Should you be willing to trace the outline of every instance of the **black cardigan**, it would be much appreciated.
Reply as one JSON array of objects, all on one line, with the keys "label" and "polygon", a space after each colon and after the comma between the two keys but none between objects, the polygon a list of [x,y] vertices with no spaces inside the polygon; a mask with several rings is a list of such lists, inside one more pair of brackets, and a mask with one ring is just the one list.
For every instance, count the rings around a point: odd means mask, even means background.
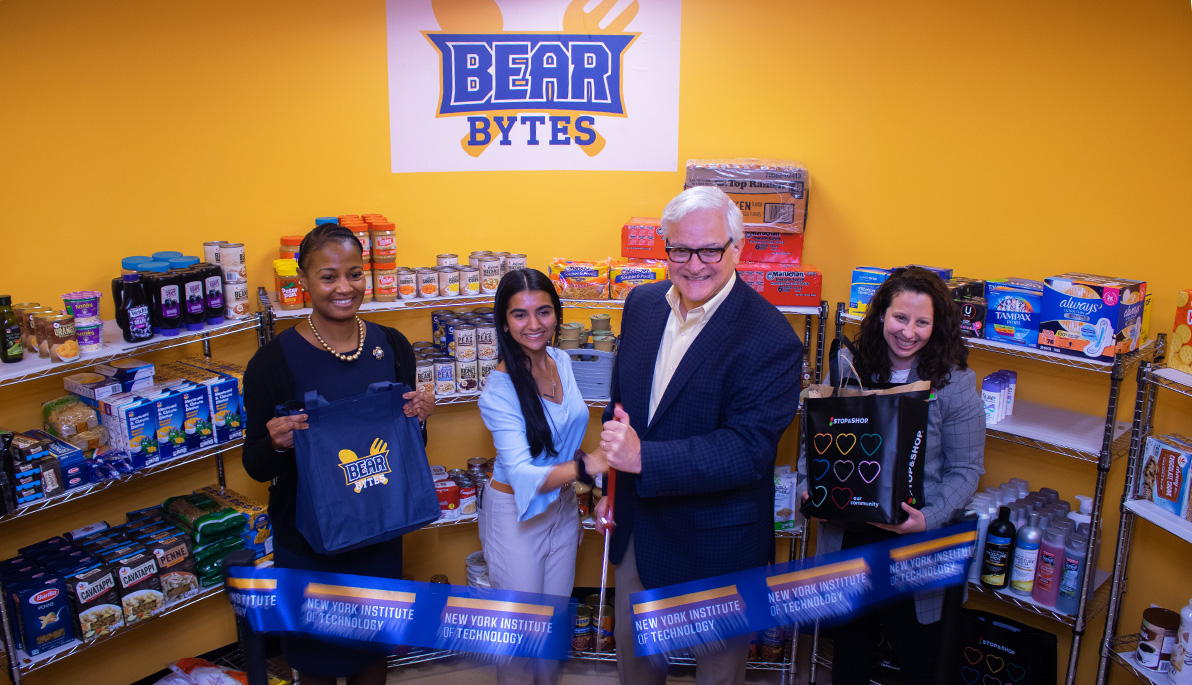
[{"label": "black cardigan", "polygon": [[[278,452],[274,447],[266,425],[276,414],[276,407],[297,399],[295,378],[286,362],[280,342],[275,338],[257,351],[247,365],[244,376],[244,404],[247,417],[245,443],[242,453],[243,466],[250,477],[262,482],[277,479],[270,487],[269,509],[275,544],[281,544],[293,551],[307,555],[315,555],[314,551],[296,529],[295,504],[297,493],[297,468],[293,448]],[[380,326],[395,356],[396,379],[415,389],[415,358],[413,349],[407,339],[396,329]],[[425,427],[422,434],[426,440]]]}]

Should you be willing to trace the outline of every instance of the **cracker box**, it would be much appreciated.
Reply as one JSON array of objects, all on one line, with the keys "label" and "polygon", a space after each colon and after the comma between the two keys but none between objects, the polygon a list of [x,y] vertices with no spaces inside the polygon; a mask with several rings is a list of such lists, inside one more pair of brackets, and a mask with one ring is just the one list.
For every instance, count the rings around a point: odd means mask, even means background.
[{"label": "cracker box", "polygon": [[803,233],[806,219],[808,182],[807,169],[798,162],[766,159],[721,159],[717,160],[688,160],[684,188],[699,186],[716,186],[725,192],[740,209],[747,228],[763,227],[790,233]]},{"label": "cracker box", "polygon": [[1173,436],[1147,437],[1144,449],[1142,474],[1137,495],[1152,502],[1164,510],[1185,520],[1189,515],[1192,502],[1192,458],[1192,447]]},{"label": "cracker box", "polygon": [[868,305],[879,286],[889,277],[890,271],[886,269],[877,267],[858,267],[853,270],[850,289],[848,312],[855,315],[864,315],[868,309]]},{"label": "cracker box", "polygon": [[1136,350],[1141,338],[1142,309],[1146,291],[1146,282],[1104,277],[1080,273],[1068,273],[1045,279],[1039,337],[1039,349],[1097,361],[1112,362],[1116,355]]},{"label": "cracker box", "polygon": [[1192,289],[1179,290],[1175,319],[1167,353],[1167,365],[1171,368],[1187,373],[1192,374]]},{"label": "cracker box", "polygon": [[814,266],[794,264],[750,263],[740,263],[737,267],[737,272],[741,279],[751,286],[768,301],[777,306],[809,306],[818,307],[820,303],[822,284],[822,275]]},{"label": "cracker box", "polygon": [[985,337],[990,340],[1018,346],[1037,348],[1044,286],[1042,282],[1019,279],[1006,279],[986,282],[985,297],[987,302],[986,329]]}]

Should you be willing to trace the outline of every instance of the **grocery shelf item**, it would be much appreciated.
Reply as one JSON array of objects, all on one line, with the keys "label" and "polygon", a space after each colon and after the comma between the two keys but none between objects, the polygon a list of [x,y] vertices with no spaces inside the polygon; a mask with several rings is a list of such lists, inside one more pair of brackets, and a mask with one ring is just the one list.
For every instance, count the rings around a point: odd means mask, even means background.
[{"label": "grocery shelf item", "polygon": [[1040,349],[1076,357],[1112,362],[1115,356],[1136,350],[1140,344],[1146,282],[1078,273],[1067,273],[1045,278],[1038,344]]},{"label": "grocery shelf item", "polygon": [[808,180],[806,167],[795,161],[770,159],[745,158],[741,159],[692,159],[687,162],[684,189],[699,186],[716,186],[725,192],[741,209],[743,219],[747,227],[764,227],[791,233],[804,233],[806,219]]},{"label": "grocery shelf item", "polygon": [[744,281],[771,303],[777,306],[819,306],[822,287],[822,275],[813,265],[799,264],[755,263],[738,263],[737,272]]},{"label": "grocery shelf item", "polygon": [[225,283],[243,283],[247,281],[247,269],[244,245],[240,243],[225,243],[219,247],[219,263],[222,269]]},{"label": "grocery shelf item", "polygon": [[987,303],[985,334],[987,339],[1025,347],[1037,348],[1044,286],[1042,282],[1016,278],[1003,279],[986,281],[984,297]]},{"label": "grocery shelf item", "polygon": [[1,295],[0,300],[0,360],[4,363],[14,363],[22,360],[24,349],[20,321],[12,306],[11,295]]},{"label": "grocery shelf item", "polygon": [[1137,496],[1150,501],[1163,510],[1181,519],[1192,521],[1192,452],[1192,443],[1178,434],[1169,434],[1162,436],[1148,436],[1143,448],[1141,476],[1138,480]]},{"label": "grocery shelf item", "polygon": [[611,299],[624,299],[633,288],[643,284],[666,280],[668,272],[665,260],[639,259],[631,259],[626,262],[612,262],[610,266],[610,290],[609,295]]},{"label": "grocery shelf item", "polygon": [[560,297],[566,299],[596,300],[609,298],[609,281],[611,258],[600,261],[571,260],[556,258],[549,267],[549,277]]},{"label": "grocery shelf item", "polygon": [[890,270],[878,267],[856,267],[852,273],[848,306],[848,313],[862,316],[867,312],[869,303],[877,289],[890,275]]},{"label": "grocery shelf item", "polygon": [[152,324],[151,307],[142,284],[141,277],[137,272],[123,275],[123,289],[117,311],[116,319],[122,329],[124,341],[132,343],[147,341],[153,337],[154,333]]}]

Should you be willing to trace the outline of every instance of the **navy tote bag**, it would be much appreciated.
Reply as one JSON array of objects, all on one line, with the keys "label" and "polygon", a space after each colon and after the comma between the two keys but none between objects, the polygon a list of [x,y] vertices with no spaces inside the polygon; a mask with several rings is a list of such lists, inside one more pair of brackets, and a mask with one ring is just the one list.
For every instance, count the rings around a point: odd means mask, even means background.
[{"label": "navy tote bag", "polygon": [[402,394],[410,389],[403,384],[386,382],[372,384],[365,394],[330,403],[316,392],[308,392],[304,399],[309,429],[294,432],[298,477],[296,526],[317,554],[335,554],[390,540],[437,520],[439,506],[417,417],[404,416]]}]

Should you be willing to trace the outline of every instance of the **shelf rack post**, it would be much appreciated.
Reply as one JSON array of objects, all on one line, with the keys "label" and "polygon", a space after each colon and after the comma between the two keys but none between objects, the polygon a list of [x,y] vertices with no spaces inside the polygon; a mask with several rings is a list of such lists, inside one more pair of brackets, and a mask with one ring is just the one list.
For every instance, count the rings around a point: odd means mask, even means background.
[{"label": "shelf rack post", "polygon": [[9,614],[7,608],[7,593],[1,580],[0,583],[0,620],[3,624],[3,634],[5,653],[12,685],[21,685],[21,676],[17,654],[15,636],[12,632]]}]

